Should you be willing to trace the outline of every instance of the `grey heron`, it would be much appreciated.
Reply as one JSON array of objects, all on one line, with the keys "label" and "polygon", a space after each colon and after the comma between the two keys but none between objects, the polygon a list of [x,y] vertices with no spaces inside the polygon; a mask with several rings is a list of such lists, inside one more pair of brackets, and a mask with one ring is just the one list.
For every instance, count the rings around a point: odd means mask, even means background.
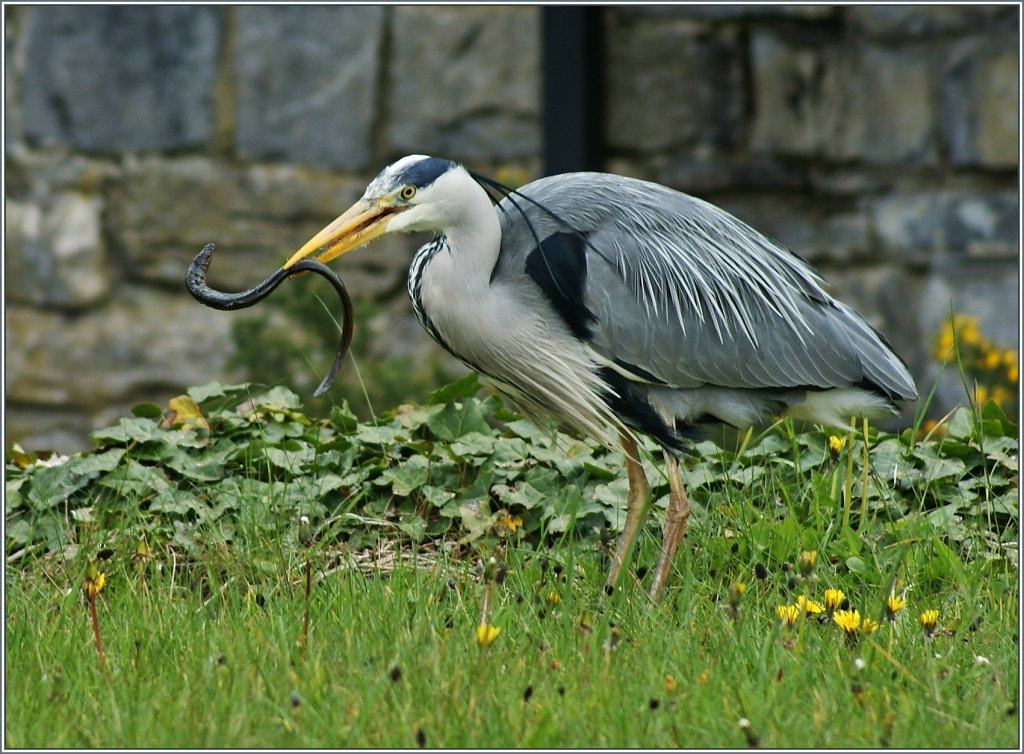
[{"label": "grey heron", "polygon": [[661,444],[670,492],[661,550],[650,589],[651,598],[660,600],[691,509],[680,473],[679,457],[696,425],[713,421],[745,428],[781,414],[823,424],[845,426],[853,416],[879,417],[896,411],[896,401],[916,399],[915,381],[883,336],[853,310],[824,292],[819,275],[803,260],[717,206],[655,183],[601,173],[551,175],[512,191],[445,159],[413,154],[390,165],[371,181],[360,200],[306,243],[285,263],[283,270],[310,256],[324,264],[387,233],[427,231],[436,235],[413,256],[407,287],[418,321],[438,343],[529,412],[547,413],[610,447],[622,444],[629,485],[626,519],[609,571],[607,589],[615,589],[641,526],[649,488],[636,443],[640,432]]}]

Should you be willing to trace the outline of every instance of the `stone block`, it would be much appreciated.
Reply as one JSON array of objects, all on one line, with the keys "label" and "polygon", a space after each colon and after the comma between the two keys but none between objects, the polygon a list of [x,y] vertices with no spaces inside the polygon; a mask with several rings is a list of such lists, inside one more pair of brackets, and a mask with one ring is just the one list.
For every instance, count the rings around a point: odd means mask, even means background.
[{"label": "stone block", "polygon": [[639,4],[626,4],[610,7],[606,11],[618,22],[629,22],[635,19],[699,18],[714,21],[726,21],[749,18],[780,18],[807,21],[817,21],[837,16],[841,9],[834,6],[820,5],[727,4],[713,5],[685,4],[645,5]]},{"label": "stone block", "polygon": [[4,417],[5,437],[8,447],[13,443],[19,443],[26,451],[52,451],[65,454],[89,450],[94,447],[87,439],[88,433],[98,426],[91,422],[88,413],[71,409],[64,410],[31,406],[14,406],[7,404]]},{"label": "stone block", "polygon": [[238,149],[244,156],[353,169],[366,167],[372,155],[377,94],[379,88],[385,13],[383,7],[306,6],[273,7],[245,6],[235,9],[237,28],[234,57],[237,80],[236,136]]},{"label": "stone block", "polygon": [[213,88],[221,26],[221,9],[196,6],[133,7],[129,6],[66,6],[38,5],[24,20],[24,32],[27,36],[22,87],[22,121],[25,138],[34,146],[64,145],[93,152],[118,153],[128,150],[180,149],[200,145],[213,133]]},{"label": "stone block", "polygon": [[890,5],[870,4],[852,5],[841,9],[846,21],[852,29],[874,36],[892,39],[981,32],[996,28],[1012,28],[1016,27],[1017,11],[1011,7],[980,3],[956,5]]},{"label": "stone block", "polygon": [[928,256],[947,255],[1000,258],[1004,260],[1015,260],[1019,253],[1017,246],[1019,215],[1019,201],[1015,192],[946,192],[902,193],[881,198],[872,205],[870,212],[874,233],[883,248],[912,258],[923,259]]},{"label": "stone block", "polygon": [[713,31],[703,24],[679,21],[621,26],[609,25],[607,32],[607,109],[606,142],[614,149],[648,152],[702,146],[720,150],[733,147],[742,140],[745,114],[742,65],[743,53],[736,34],[727,29]]},{"label": "stone block", "polygon": [[935,61],[928,49],[916,47],[891,48],[875,45],[814,44],[787,39],[774,31],[759,30],[754,33],[752,47],[755,112],[751,142],[753,151],[888,164],[934,164],[937,160],[935,104],[938,86]]},{"label": "stone block", "polygon": [[20,201],[10,198],[5,199],[5,294],[8,302],[53,307],[60,309],[76,309],[95,303],[106,295],[115,276],[110,268],[101,234],[101,203],[98,197],[72,192],[62,192],[45,197],[37,202]]},{"label": "stone block", "polygon": [[1015,39],[1006,39],[1003,44],[994,45],[990,39],[977,39],[960,45],[954,50],[946,64],[941,90],[941,133],[951,162],[956,165],[1014,168],[1018,165],[1018,117],[1020,101],[1019,64]]},{"label": "stone block", "polygon": [[387,138],[389,150],[395,154],[426,153],[458,160],[519,158],[537,153],[541,147],[540,104],[540,10],[526,7],[427,7],[397,6],[393,9],[392,54],[390,59]]},{"label": "stone block", "polygon": [[71,317],[55,312],[17,306],[8,307],[5,326],[6,350],[5,391],[10,404],[63,406],[94,410],[106,403],[122,401],[134,396],[142,399],[154,390],[175,390],[216,379],[227,379],[226,366],[232,347],[229,329],[234,318],[250,316],[248,312],[224,313],[202,307],[186,295],[158,291],[147,287],[125,286],[107,306],[95,308],[82,315]]}]

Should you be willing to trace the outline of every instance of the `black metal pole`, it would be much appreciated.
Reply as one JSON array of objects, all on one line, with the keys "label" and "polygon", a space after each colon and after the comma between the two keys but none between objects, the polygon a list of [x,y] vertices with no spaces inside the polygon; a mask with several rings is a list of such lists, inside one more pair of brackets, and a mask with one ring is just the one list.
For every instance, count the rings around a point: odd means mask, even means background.
[{"label": "black metal pole", "polygon": [[603,163],[603,46],[602,9],[598,7],[547,6],[543,8],[542,27],[544,171],[547,175],[583,170],[601,170]]}]

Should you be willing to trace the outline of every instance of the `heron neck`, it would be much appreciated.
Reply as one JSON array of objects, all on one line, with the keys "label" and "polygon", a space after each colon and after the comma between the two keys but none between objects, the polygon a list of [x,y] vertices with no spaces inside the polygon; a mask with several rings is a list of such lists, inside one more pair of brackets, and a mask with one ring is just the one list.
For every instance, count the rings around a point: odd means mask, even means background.
[{"label": "heron neck", "polygon": [[496,211],[483,190],[476,187],[480,194],[473,193],[471,201],[464,201],[459,221],[450,225],[443,230],[447,243],[450,267],[447,271],[450,275],[459,279],[458,288],[479,290],[488,287],[492,272],[497,262],[501,239],[501,230]]}]

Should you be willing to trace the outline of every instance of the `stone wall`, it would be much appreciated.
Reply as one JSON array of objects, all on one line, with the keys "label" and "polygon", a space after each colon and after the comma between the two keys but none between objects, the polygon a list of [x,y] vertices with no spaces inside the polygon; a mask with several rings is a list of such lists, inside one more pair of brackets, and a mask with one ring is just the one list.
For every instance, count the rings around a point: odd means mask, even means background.
[{"label": "stone wall", "polygon": [[[248,287],[356,198],[377,169],[403,153],[431,153],[458,159],[483,172],[531,178],[541,173],[541,11],[530,7],[398,7],[6,6],[5,378],[7,438],[35,447],[82,448],[89,429],[109,423],[139,401],[162,401],[189,385],[245,377],[230,368],[231,324],[249,313],[226,315],[197,306],[182,288],[183,272],[193,254],[209,240],[221,248],[210,274],[215,286]],[[623,7],[606,8],[607,169],[662,182],[719,203],[815,263],[835,290],[887,333],[926,391],[935,375],[928,341],[951,308],[980,315],[984,332],[1008,346],[1018,342],[1018,9],[1010,6]],[[345,259],[343,274],[352,291],[377,303],[381,314],[359,332],[382,357],[403,350],[418,359],[437,351],[425,335],[416,335],[401,283],[416,241],[396,238]],[[957,401],[955,381],[942,386],[942,404]]]}]

